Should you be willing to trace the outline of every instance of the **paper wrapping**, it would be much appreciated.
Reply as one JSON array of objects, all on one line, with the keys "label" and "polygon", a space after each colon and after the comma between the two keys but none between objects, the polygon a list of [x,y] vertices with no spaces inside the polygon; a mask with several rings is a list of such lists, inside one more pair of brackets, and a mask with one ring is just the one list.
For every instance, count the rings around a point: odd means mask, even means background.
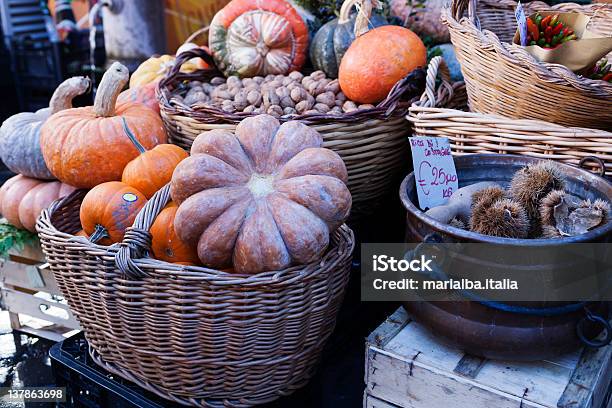
[{"label": "paper wrapping", "polygon": [[[595,65],[595,63],[612,51],[612,37],[603,37],[592,32],[587,29],[590,19],[587,15],[576,13],[540,12],[539,14],[544,17],[550,15],[559,14],[558,20],[562,22],[564,26],[573,29],[577,39],[565,42],[553,49],[546,49],[536,45],[524,47],[524,49],[538,60],[542,62],[560,64],[565,66],[575,72],[581,72]],[[520,45],[520,34],[517,28],[513,42]],[[536,12],[528,17],[535,19]]]}]

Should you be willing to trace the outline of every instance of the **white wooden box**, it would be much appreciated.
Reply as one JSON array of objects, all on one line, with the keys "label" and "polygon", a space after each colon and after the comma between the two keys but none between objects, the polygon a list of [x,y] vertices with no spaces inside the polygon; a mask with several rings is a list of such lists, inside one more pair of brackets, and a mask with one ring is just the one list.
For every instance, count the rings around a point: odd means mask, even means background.
[{"label": "white wooden box", "polygon": [[612,346],[596,349],[584,349],[552,360],[528,363],[492,361],[468,355],[439,340],[410,318],[404,309],[401,307],[372,333],[366,341],[366,358],[364,408],[448,408],[462,407],[477,408],[612,408],[609,398],[609,390],[612,377]]},{"label": "white wooden box", "polygon": [[9,251],[9,259],[0,259],[0,278],[2,284],[0,288],[0,306],[9,312],[9,316],[12,329],[56,341],[62,341],[67,334],[80,329],[78,322],[63,299],[52,272],[46,263],[38,241],[31,245],[27,245],[20,251],[13,250]]}]

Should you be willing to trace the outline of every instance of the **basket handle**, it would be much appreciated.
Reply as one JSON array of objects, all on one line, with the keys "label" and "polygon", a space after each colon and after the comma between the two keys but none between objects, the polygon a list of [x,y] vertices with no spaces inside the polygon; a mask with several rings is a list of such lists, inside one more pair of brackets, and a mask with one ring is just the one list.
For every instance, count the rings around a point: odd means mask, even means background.
[{"label": "basket handle", "polygon": [[[431,60],[427,70],[426,85],[425,90],[417,104],[422,107],[437,107],[453,97],[454,89],[451,80],[447,64],[441,56],[437,56]],[[439,73],[441,77],[441,83],[439,88],[436,88],[436,82]]]},{"label": "basket handle", "polygon": [[467,18],[480,30],[480,23],[478,17],[476,13],[477,10],[478,0],[451,0],[451,14],[455,20],[459,22],[467,9]]},{"label": "basket handle", "polygon": [[203,34],[208,32],[210,28],[210,26],[206,26],[197,30],[193,33],[185,40],[183,44],[192,42],[198,37]]},{"label": "basket handle", "polygon": [[357,37],[365,33],[369,30],[369,24],[373,8],[379,6],[379,0],[345,0],[342,5],[339,13],[338,24],[346,24],[350,19],[350,13],[354,5],[358,11],[353,31],[356,38]]},{"label": "basket handle", "polygon": [[423,85],[425,77],[425,70],[422,68],[417,68],[402,79],[397,82],[390,91],[386,99],[379,103],[377,107],[386,109],[385,116],[390,116],[395,111],[404,95],[417,95],[423,92]]},{"label": "basket handle", "polygon": [[133,226],[127,228],[123,241],[119,244],[119,248],[115,256],[115,263],[119,270],[130,278],[136,280],[141,278],[147,275],[134,263],[133,259],[138,259],[144,257],[151,247],[151,235],[149,231],[156,218],[170,200],[170,183],[169,183],[154,194],[136,216]]},{"label": "basket handle", "polygon": [[170,82],[174,82],[179,74],[183,64],[190,60],[194,58],[200,58],[204,60],[211,68],[207,70],[213,70],[217,71],[216,65],[213,58],[211,54],[205,50],[201,48],[196,48],[183,52],[177,56],[174,65],[166,75],[159,83],[158,88],[163,88],[167,86]]},{"label": "basket handle", "polygon": [[599,158],[595,156],[587,156],[582,158],[579,162],[579,167],[587,170],[590,171],[589,166],[586,164],[589,162],[593,162],[597,163],[598,170],[599,170],[596,174],[597,174],[601,177],[605,177],[606,170],[605,165],[605,163]]}]

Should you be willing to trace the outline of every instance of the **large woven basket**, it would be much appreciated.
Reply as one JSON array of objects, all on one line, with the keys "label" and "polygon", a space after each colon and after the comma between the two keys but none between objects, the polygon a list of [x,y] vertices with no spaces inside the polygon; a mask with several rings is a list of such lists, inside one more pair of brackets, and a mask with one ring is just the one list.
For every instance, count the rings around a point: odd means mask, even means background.
[{"label": "large woven basket", "polygon": [[165,186],[147,203],[128,232],[123,243],[107,247],[92,244],[84,238],[71,235],[80,229],[79,210],[85,192],[79,191],[55,203],[40,216],[37,227],[44,252],[62,292],[80,323],[91,347],[90,354],[105,369],[165,398],[186,405],[206,407],[246,407],[267,402],[291,393],[306,383],[315,369],[323,347],[333,329],[349,276],[354,242],[353,232],[344,225],[333,234],[329,248],[320,261],[275,272],[267,272],[249,276],[232,274],[204,268],[177,265],[146,258],[150,240],[149,229],[157,215],[169,200],[169,186]]},{"label": "large woven basket", "polygon": [[[604,172],[608,176],[612,176],[612,133],[595,129],[566,127],[543,121],[513,119],[495,115],[488,115],[466,111],[466,95],[464,82],[458,82],[451,85],[447,69],[441,57],[435,57],[430,63],[427,74],[426,89],[420,100],[412,105],[407,118],[413,125],[415,136],[434,136],[445,137],[450,140],[452,152],[456,156],[478,153],[518,154],[539,158],[555,160],[574,165],[584,165],[587,158],[593,171]],[[594,157],[598,159],[595,164],[589,160]],[[442,80],[436,83],[436,78],[440,74]]]},{"label": "large woven basket", "polygon": [[[353,198],[352,217],[371,213],[380,200],[392,187],[395,180],[399,181],[403,167],[409,162],[407,139],[410,133],[409,124],[403,119],[411,103],[423,90],[425,71],[418,69],[396,84],[387,97],[373,109],[356,111],[342,115],[312,114],[297,116],[285,120],[300,120],[319,131],[323,137],[324,147],[332,149],[342,157],[348,170],[348,186]],[[227,113],[218,108],[198,105],[191,107],[172,97],[172,92],[184,81],[192,80],[207,81],[221,74],[215,69],[190,74],[180,73],[180,67],[186,61],[195,57],[204,58],[212,67],[214,63],[211,57],[203,50],[195,49],[178,56],[176,66],[159,84],[158,93],[162,117],[171,142],[189,150],[194,139],[202,132],[214,129],[226,129],[233,130],[240,121],[253,114],[245,113]]]},{"label": "large woven basket", "polygon": [[[511,43],[517,26],[514,14],[516,2],[509,0],[452,0],[451,5],[443,8],[442,21],[448,26],[466,82],[471,112],[497,114],[511,118],[544,120],[562,125],[594,128],[608,130],[612,129],[612,83],[580,77],[562,65],[541,63],[536,60],[521,47]],[[579,12],[592,16],[588,29],[607,37],[612,36],[612,4],[581,5],[566,3],[551,7],[540,1],[524,4],[527,14],[540,10],[556,10],[560,12]]]}]

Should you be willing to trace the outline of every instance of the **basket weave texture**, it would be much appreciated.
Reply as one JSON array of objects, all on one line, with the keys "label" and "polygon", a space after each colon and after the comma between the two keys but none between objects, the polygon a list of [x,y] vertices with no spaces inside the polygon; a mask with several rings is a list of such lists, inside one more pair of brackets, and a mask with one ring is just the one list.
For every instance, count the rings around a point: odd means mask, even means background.
[{"label": "basket weave texture", "polygon": [[[516,154],[559,161],[574,165],[580,165],[582,161],[592,157],[600,159],[602,163],[591,169],[601,171],[601,165],[605,165],[605,174],[612,177],[612,133],[595,129],[566,127],[547,122],[535,120],[521,120],[466,111],[466,98],[465,83],[458,82],[451,85],[446,65],[441,57],[435,57],[430,63],[427,76],[426,89],[420,100],[411,106],[407,119],[413,124],[415,136],[436,136],[448,138],[451,144],[452,153],[457,156],[478,153]],[[441,76],[441,81],[436,82],[437,76]]]},{"label": "basket weave texture", "polygon": [[[517,3],[511,0],[452,0],[451,4],[443,9],[442,20],[449,28],[466,83],[470,110],[478,113],[495,114],[520,119],[538,119],[562,125],[612,130],[612,83],[585,78],[577,75],[562,65],[540,63],[520,46],[511,43],[516,30],[514,11]],[[527,15],[537,11],[579,12],[592,17],[587,28],[604,37],[612,37],[612,4],[581,5],[570,3],[560,4],[552,7],[538,1],[524,4]]]},{"label": "basket weave texture", "polygon": [[279,271],[248,275],[238,275],[204,268],[172,264],[145,257],[151,240],[148,230],[157,215],[169,200],[169,186],[165,186],[147,203],[126,235],[124,242],[107,247],[92,244],[84,238],[71,235],[80,229],[79,210],[85,192],[79,191],[55,203],[39,217],[37,226],[43,249],[61,290],[84,330],[93,359],[108,370],[170,400],[187,405],[206,407],[246,407],[267,402],[292,392],[306,383],[316,368],[322,349],[333,329],[349,276],[354,242],[353,232],[345,224],[333,234],[329,248],[320,261]]},{"label": "basket weave texture", "polygon": [[[323,146],[333,150],[341,156],[346,165],[348,173],[348,186],[353,198],[352,216],[356,216],[371,213],[379,202],[381,197],[388,193],[400,176],[408,161],[409,154],[407,138],[410,134],[409,124],[403,119],[411,104],[423,91],[425,75],[424,69],[417,69],[396,84],[387,97],[373,109],[355,111],[341,115],[313,114],[295,116],[281,120],[300,120],[318,131],[323,137]],[[159,84],[158,93],[162,118],[171,142],[189,150],[194,140],[201,132],[216,129],[226,129],[233,131],[238,123],[245,118],[254,115],[249,113],[229,113],[215,107],[201,105],[189,106],[172,97],[172,91],[182,86],[183,81],[194,80],[205,82],[220,74],[216,69],[212,69],[191,74],[180,73],[180,67],[186,61],[195,57],[203,58],[209,65],[214,66],[212,59],[204,50],[195,49],[178,55],[175,67]]]}]

